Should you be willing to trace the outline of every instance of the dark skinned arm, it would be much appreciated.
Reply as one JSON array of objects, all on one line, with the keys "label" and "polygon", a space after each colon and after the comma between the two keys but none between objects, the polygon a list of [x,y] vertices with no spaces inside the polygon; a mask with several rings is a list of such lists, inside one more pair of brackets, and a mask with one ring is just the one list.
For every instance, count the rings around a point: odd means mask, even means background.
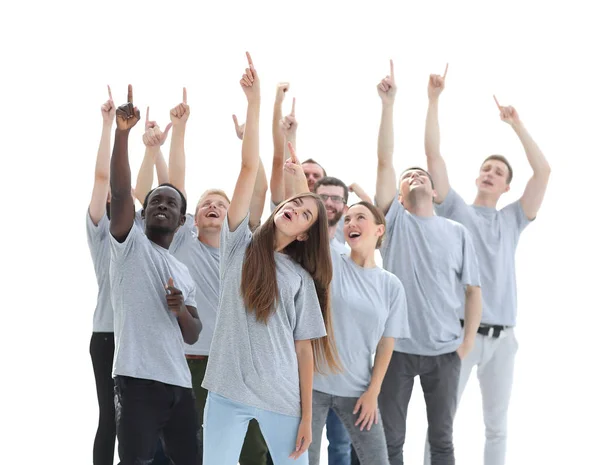
[{"label": "dark skinned arm", "polygon": [[182,305],[183,307],[177,317],[177,318],[182,334],[185,343],[191,345],[198,341],[199,335],[202,330],[202,324],[199,318],[196,307]]}]

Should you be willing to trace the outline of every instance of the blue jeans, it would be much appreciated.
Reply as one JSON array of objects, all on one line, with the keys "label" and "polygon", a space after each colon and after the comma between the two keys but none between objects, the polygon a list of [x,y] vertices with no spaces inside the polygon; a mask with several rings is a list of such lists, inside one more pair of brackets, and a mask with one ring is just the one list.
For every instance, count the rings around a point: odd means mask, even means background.
[{"label": "blue jeans", "polygon": [[350,465],[351,461],[351,440],[344,426],[338,417],[332,409],[329,409],[326,422],[326,432],[329,443],[328,450],[328,465]]},{"label": "blue jeans", "polygon": [[300,417],[285,415],[253,407],[229,399],[209,391],[204,413],[204,442],[207,446],[203,449],[203,465],[237,465],[249,422],[253,418],[257,420],[275,465],[308,465],[308,452],[304,453],[297,461],[289,458],[290,454],[295,451],[298,428],[300,424]]}]

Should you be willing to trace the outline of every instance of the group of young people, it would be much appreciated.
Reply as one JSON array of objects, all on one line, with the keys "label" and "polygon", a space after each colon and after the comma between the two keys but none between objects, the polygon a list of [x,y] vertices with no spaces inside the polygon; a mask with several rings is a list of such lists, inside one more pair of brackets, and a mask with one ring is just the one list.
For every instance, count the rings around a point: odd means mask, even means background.
[{"label": "group of young people", "polygon": [[[241,165],[232,198],[219,188],[204,191],[192,215],[187,213],[184,133],[190,113],[185,88],[182,102],[170,111],[170,122],[163,131],[147,114],[143,139],[146,150],[134,189],[128,155],[129,134],[141,118],[129,86],[126,104],[116,107],[111,95],[102,107],[103,123],[92,197],[87,214],[87,235],[99,287],[90,348],[101,416],[94,444],[94,465],[112,464],[116,437],[121,464],[234,465],[301,463],[319,465],[322,432],[326,424],[330,465],[402,464],[408,406],[415,377],[419,376],[425,397],[428,422],[425,464],[454,464],[453,422],[458,402],[475,365],[481,388],[486,437],[485,465],[505,463],[507,416],[517,344],[514,333],[517,307],[515,253],[520,233],[537,216],[551,172],[548,163],[512,107],[499,106],[501,119],[510,125],[522,142],[533,173],[521,198],[498,211],[498,198],[509,190],[513,172],[508,160],[498,154],[486,158],[478,171],[476,201],[468,205],[450,185],[440,149],[438,102],[447,75],[430,75],[425,138],[427,169],[411,166],[396,177],[393,161],[394,143],[393,111],[396,89],[393,67],[376,88],[383,104],[377,150],[377,182],[374,200],[361,187],[327,175],[324,168],[311,158],[300,164],[295,152],[297,125],[294,100],[291,113],[284,117],[282,105],[290,84],[277,85],[273,116],[273,161],[269,183],[259,155],[260,78],[248,53],[248,65],[239,82],[248,101],[245,123],[233,122],[242,146]],[[171,130],[168,166],[160,149]],[[269,190],[271,215],[260,223]],[[348,206],[349,192],[354,192],[362,201]],[[376,265],[376,249],[381,250],[383,268]],[[115,120],[114,144],[111,157],[111,134]],[[151,189],[156,169],[159,187]],[[135,211],[135,198],[144,206]]]}]

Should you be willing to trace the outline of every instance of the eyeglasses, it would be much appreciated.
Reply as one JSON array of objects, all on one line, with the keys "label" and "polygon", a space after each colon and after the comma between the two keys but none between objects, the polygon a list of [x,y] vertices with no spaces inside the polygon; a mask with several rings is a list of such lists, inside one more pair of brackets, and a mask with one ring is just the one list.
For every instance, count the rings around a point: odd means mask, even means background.
[{"label": "eyeglasses", "polygon": [[345,203],[345,201],[343,197],[335,195],[319,194],[319,195],[323,202],[326,202],[329,198],[334,203]]}]

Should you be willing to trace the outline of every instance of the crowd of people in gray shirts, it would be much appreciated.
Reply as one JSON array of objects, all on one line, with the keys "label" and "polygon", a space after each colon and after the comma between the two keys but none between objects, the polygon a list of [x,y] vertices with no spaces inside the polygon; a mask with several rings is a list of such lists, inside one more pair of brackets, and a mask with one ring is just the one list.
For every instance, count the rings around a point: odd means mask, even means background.
[{"label": "crowd of people in gray shirts", "polygon": [[[184,138],[190,111],[185,88],[182,101],[170,111],[170,123],[163,129],[146,114],[143,142],[147,148],[133,189],[128,154],[129,133],[141,118],[129,86],[126,103],[117,108],[111,96],[102,107],[103,129],[97,157],[92,197],[86,217],[87,236],[99,288],[90,347],[100,412],[93,453],[94,465],[113,464],[116,437],[121,464],[230,465],[319,464],[323,427],[327,429],[329,465],[402,465],[408,407],[415,377],[419,377],[426,404],[428,425],[424,464],[454,464],[453,423],[459,400],[475,365],[481,390],[485,428],[484,465],[505,464],[508,412],[517,342],[514,332],[517,309],[515,254],[520,233],[537,217],[550,175],[550,166],[512,107],[497,104],[501,117],[518,135],[533,173],[519,199],[498,210],[497,202],[510,188],[513,172],[507,158],[495,154],[484,159],[476,178],[477,196],[470,205],[451,186],[440,148],[438,105],[447,74],[430,76],[427,88],[429,101],[425,129],[426,168],[407,167],[397,178],[394,166],[394,102],[397,89],[391,60],[389,74],[376,86],[382,105],[377,151],[377,183],[373,200],[360,186],[332,177],[313,158],[300,163],[297,157],[295,99],[287,117],[281,108],[290,84],[278,84],[273,111],[273,161],[269,182],[259,155],[260,79],[249,54],[240,83],[248,103],[244,125],[233,118],[243,157],[232,198],[220,189],[208,189],[198,200],[193,215],[187,212]],[[171,136],[168,166],[161,151],[170,130]],[[269,190],[271,215],[260,223]],[[384,267],[376,265],[375,250],[380,249]],[[350,191],[362,200],[348,206]],[[159,187],[152,189],[156,169]],[[135,198],[144,206],[137,212]]]}]

